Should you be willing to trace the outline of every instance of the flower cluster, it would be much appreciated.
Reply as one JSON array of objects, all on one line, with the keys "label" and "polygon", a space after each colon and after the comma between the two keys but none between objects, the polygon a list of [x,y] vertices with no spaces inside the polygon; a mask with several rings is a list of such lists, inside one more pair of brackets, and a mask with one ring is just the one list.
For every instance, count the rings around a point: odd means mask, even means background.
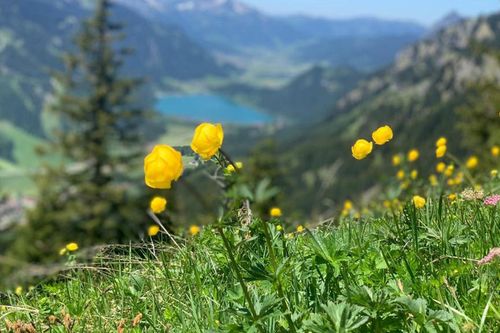
[{"label": "flower cluster", "polygon": [[[178,180],[182,176],[184,168],[182,158],[182,154],[174,148],[168,145],[161,144],[155,146],[151,152],[144,158],[144,172],[146,185],[155,189],[170,189],[173,182]],[[196,127],[191,144],[191,149],[204,160],[208,160],[218,153],[223,143],[224,133],[221,124],[202,123]],[[166,209],[167,201],[165,198],[157,196],[150,201],[150,210],[156,214],[162,213]],[[151,225],[148,230],[148,235],[152,237],[157,235],[161,229],[156,225]],[[199,232],[199,227],[195,226],[190,226],[190,234],[195,235]],[[229,173],[235,172],[235,166],[229,167],[225,170]],[[236,168],[242,168],[242,163],[237,163]]]}]

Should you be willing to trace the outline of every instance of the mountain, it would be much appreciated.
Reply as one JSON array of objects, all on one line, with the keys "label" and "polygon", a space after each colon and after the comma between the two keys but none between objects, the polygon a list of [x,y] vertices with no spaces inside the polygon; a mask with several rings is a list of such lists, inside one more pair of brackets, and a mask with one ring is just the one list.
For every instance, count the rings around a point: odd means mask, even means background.
[{"label": "mountain", "polygon": [[442,30],[450,26],[458,24],[460,21],[465,20],[465,17],[461,16],[458,12],[454,11],[452,11],[433,24],[428,33],[431,35],[437,33]]},{"label": "mountain", "polygon": [[295,78],[283,87],[274,89],[264,88],[258,88],[242,84],[232,84],[224,86],[218,89],[220,93],[249,104],[253,104],[259,108],[276,115],[281,116],[289,120],[304,122],[312,122],[322,118],[328,110],[336,104],[337,100],[354,87],[365,75],[352,68],[346,67],[333,69],[333,68],[322,66],[314,66]]},{"label": "mountain", "polygon": [[[158,22],[180,25],[192,38],[217,54],[238,55],[243,58],[253,57],[263,50],[290,54],[293,60],[304,62],[324,61],[336,66],[358,65],[358,62],[339,61],[335,53],[335,44],[340,38],[349,56],[356,56],[360,49],[359,44],[371,39],[370,47],[362,48],[365,58],[361,64],[360,69],[371,69],[391,61],[399,48],[417,40],[425,34],[426,29],[420,25],[412,22],[395,21],[364,18],[338,20],[300,16],[280,17],[266,14],[239,1],[233,0],[115,0],[136,10],[149,18]],[[305,55],[310,47],[314,56],[309,58]],[[381,60],[377,59],[381,53],[385,57]],[[375,59],[372,65],[369,59]],[[351,39],[354,45],[348,44]],[[379,42],[387,39],[386,43]]]},{"label": "mountain", "polygon": [[[435,165],[434,140],[443,135],[448,137],[450,150],[458,155],[464,154],[463,145],[468,139],[457,129],[457,122],[464,109],[470,109],[473,83],[490,82],[500,83],[500,66],[496,52],[500,52],[500,13],[490,16],[464,21],[444,29],[434,36],[413,45],[404,50],[390,67],[361,81],[338,101],[327,117],[314,125],[286,130],[279,134],[280,151],[285,152],[280,162],[286,170],[286,179],[294,179],[298,181],[283,181],[282,185],[286,190],[288,202],[298,204],[303,211],[323,211],[328,208],[332,200],[345,198],[345,193],[362,193],[381,181],[373,176],[381,173],[391,177],[396,170],[387,171],[392,153],[405,152],[414,147],[421,149],[421,158],[415,166],[425,178]],[[369,139],[373,129],[388,123],[394,129],[395,137],[391,143],[379,149],[366,160],[357,161],[352,158],[350,148],[355,139],[361,137]],[[500,119],[496,108],[485,108],[483,116],[491,118],[490,126],[500,133]],[[488,95],[477,95],[479,101],[487,99]],[[319,201],[320,196],[327,197],[329,201]],[[485,47],[488,51],[477,52]]]},{"label": "mountain", "polygon": [[[61,67],[60,55],[62,51],[70,49],[72,37],[79,27],[80,21],[91,13],[86,1],[82,0],[26,0],[20,1],[0,0],[0,118],[11,122],[21,128],[37,135],[44,135],[40,115],[44,97],[50,90],[50,70]],[[185,35],[181,29],[172,25],[156,24],[135,13],[126,7],[116,5],[112,12],[117,21],[124,22],[126,38],[122,44],[134,47],[134,54],[127,59],[123,70],[125,74],[140,77],[146,76],[151,85],[149,89],[160,85],[165,78],[192,79],[210,76],[226,76],[233,70],[226,66],[222,66],[204,49]]]}]

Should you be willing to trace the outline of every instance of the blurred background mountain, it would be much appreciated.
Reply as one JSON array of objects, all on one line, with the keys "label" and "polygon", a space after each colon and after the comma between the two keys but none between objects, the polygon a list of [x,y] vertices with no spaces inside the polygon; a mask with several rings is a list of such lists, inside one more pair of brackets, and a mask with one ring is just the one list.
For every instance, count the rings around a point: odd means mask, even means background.
[{"label": "blurred background mountain", "polygon": [[[374,175],[387,165],[390,155],[417,146],[430,152],[437,136],[445,135],[450,138],[450,146],[460,157],[475,147],[469,143],[498,144],[500,127],[495,94],[500,78],[498,55],[500,44],[500,15],[491,10],[479,17],[476,10],[467,17],[453,11],[432,23],[420,23],[416,19],[364,17],[344,18],[326,18],[303,13],[291,15],[275,15],[236,0],[115,0],[111,17],[124,24],[124,38],[118,45],[134,50],[124,63],[123,74],[144,79],[139,99],[143,105],[155,111],[153,117],[144,120],[143,132],[147,134],[148,145],[159,142],[180,146],[189,145],[193,124],[202,121],[223,122],[228,134],[225,145],[232,154],[249,164],[250,172],[261,177],[268,177],[285,193],[278,197],[283,207],[299,216],[318,216],[337,209],[340,200],[364,194],[368,198],[376,185]],[[0,203],[0,211],[10,212],[0,216],[0,231],[22,219],[23,209],[39,196],[32,180],[43,162],[53,163],[61,157],[48,153],[43,159],[35,155],[36,148],[52,140],[59,120],[44,107],[58,87],[50,74],[62,68],[61,53],[75,49],[71,42],[83,19],[92,14],[93,0],[0,0],[0,192],[10,195]],[[355,137],[386,123],[394,128],[397,140],[376,157],[354,164],[349,149]],[[480,134],[460,131],[462,123],[485,121],[489,126]],[[421,166],[424,175],[432,170],[432,153],[422,155]],[[191,214],[190,199],[177,203],[179,211]],[[468,113],[472,105],[478,108],[479,116]]]}]

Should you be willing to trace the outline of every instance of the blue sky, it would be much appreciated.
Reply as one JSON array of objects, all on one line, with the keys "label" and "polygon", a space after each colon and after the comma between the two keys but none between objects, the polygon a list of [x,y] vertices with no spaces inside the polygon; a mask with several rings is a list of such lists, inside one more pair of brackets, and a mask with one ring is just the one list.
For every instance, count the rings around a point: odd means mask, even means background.
[{"label": "blue sky", "polygon": [[242,0],[243,2],[256,7],[266,12],[283,15],[284,14],[291,14],[304,13],[317,16],[323,16],[337,18],[346,18],[364,16],[373,16],[381,18],[400,19],[407,19],[417,21],[427,25],[431,24],[453,10],[455,10],[461,14],[467,16],[473,16],[484,13],[489,13],[495,11],[500,11],[500,0]]}]

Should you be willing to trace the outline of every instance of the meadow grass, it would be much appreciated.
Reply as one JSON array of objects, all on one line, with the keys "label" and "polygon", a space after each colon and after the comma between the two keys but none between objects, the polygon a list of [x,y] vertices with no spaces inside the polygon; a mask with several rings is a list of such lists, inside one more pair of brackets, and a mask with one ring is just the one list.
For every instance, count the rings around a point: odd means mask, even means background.
[{"label": "meadow grass", "polygon": [[[9,321],[9,325],[32,325],[37,332],[461,332],[498,332],[500,325],[499,259],[480,266],[477,261],[500,243],[500,212],[498,206],[485,206],[481,200],[449,200],[435,195],[421,210],[408,203],[403,209],[358,219],[347,217],[327,222],[302,232],[288,233],[278,230],[284,221],[276,218],[266,222],[254,218],[250,224],[243,224],[235,215],[212,227],[205,227],[200,234],[168,243],[165,234],[139,245],[106,247],[90,262],[84,263],[83,252],[68,256],[62,272],[26,292],[10,293],[1,300],[0,319]],[[251,300],[251,305],[244,296],[245,288]]]}]

